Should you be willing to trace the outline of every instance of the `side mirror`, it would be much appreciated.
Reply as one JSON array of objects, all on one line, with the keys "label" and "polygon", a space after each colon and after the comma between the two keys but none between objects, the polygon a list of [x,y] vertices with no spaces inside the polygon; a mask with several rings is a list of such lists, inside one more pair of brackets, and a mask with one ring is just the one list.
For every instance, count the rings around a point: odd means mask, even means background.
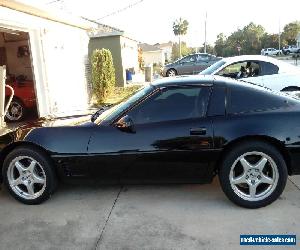
[{"label": "side mirror", "polygon": [[131,118],[127,115],[125,115],[116,122],[115,125],[118,129],[124,132],[130,133],[134,133],[136,132],[134,126],[134,124]]}]

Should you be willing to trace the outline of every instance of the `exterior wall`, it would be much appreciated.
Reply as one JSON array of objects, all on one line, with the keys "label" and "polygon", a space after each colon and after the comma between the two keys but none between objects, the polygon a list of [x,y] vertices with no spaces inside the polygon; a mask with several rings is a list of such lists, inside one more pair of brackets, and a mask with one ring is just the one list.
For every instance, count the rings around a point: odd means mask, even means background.
[{"label": "exterior wall", "polygon": [[157,50],[159,51],[148,51],[144,52],[143,50],[142,54],[143,60],[145,65],[156,63],[156,64],[160,64],[164,65],[165,61],[165,56],[163,51],[161,50]]},{"label": "exterior wall", "polygon": [[[123,68],[124,70],[123,74],[127,73],[125,71],[125,70],[129,68],[134,68],[135,72],[137,72],[139,68],[138,59],[138,45],[136,41],[130,39],[125,37],[121,37],[121,45],[122,51],[121,49],[122,55],[122,62]],[[124,74],[124,80],[125,78],[126,80],[126,76]]]},{"label": "exterior wall", "polygon": [[112,54],[116,77],[116,85],[119,86],[124,86],[126,78],[125,77],[122,62],[122,58],[121,45],[120,36],[109,36],[105,37],[101,37],[91,38],[89,44],[88,48],[89,50],[89,59],[91,59],[92,52],[96,49],[100,49],[104,48],[110,50]]},{"label": "exterior wall", "polygon": [[163,50],[165,56],[165,60],[166,60],[170,61],[172,56],[172,46],[165,46],[160,48]]},{"label": "exterior wall", "polygon": [[86,30],[79,28],[33,16],[4,7],[0,7],[0,27],[23,31],[29,33],[30,41],[31,59],[33,67],[35,84],[35,88],[38,105],[39,116],[56,115],[66,112],[69,114],[82,110],[86,110],[88,103],[87,86],[86,82],[84,62],[88,53],[88,43],[89,39]]}]

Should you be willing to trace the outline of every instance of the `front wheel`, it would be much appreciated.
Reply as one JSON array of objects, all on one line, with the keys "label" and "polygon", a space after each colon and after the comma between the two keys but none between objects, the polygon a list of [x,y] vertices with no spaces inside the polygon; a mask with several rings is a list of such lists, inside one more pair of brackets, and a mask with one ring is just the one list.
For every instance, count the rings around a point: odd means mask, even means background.
[{"label": "front wheel", "polygon": [[56,188],[57,182],[53,167],[51,161],[45,153],[37,149],[29,147],[19,147],[14,150],[5,158],[2,171],[3,171],[2,175],[4,180],[4,183],[13,197],[22,203],[32,205],[41,203],[49,198]]},{"label": "front wheel", "polygon": [[242,143],[233,148],[225,157],[219,173],[219,177],[222,189],[228,198],[237,205],[248,208],[258,208],[266,206],[275,201],[282,193],[285,187],[287,179],[287,168],[283,158],[276,148],[271,145],[264,142],[255,141],[251,141],[247,143]]}]

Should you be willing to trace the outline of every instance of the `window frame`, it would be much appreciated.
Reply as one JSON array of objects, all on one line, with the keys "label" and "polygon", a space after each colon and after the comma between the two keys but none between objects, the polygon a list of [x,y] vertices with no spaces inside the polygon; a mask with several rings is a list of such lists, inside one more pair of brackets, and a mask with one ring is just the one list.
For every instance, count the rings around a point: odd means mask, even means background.
[{"label": "window frame", "polygon": [[[212,93],[213,89],[213,84],[209,84],[209,83],[205,84],[193,83],[183,83],[181,84],[171,85],[158,87],[152,92],[134,104],[126,110],[116,118],[115,118],[111,124],[113,125],[120,119],[136,108],[140,105],[141,105],[148,100],[158,93],[163,91],[165,90],[172,89],[193,88],[209,88],[209,94],[208,92],[207,102],[205,106],[205,110],[204,115],[203,117],[195,117],[187,118],[190,119],[202,119],[207,117],[208,107]],[[170,120],[154,122],[145,123],[141,124],[136,124],[139,125],[150,124],[174,121],[178,121],[187,120],[187,119],[182,119],[178,120]]]}]

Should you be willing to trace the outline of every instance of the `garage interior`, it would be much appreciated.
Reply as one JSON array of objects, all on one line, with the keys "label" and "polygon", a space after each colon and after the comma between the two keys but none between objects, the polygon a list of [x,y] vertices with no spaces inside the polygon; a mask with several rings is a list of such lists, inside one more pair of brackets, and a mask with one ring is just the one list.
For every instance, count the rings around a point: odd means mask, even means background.
[{"label": "garage interior", "polygon": [[[26,32],[12,30],[0,27],[0,66],[6,65],[6,84],[11,86],[14,90],[14,97],[5,116],[6,122],[20,122],[20,121],[36,119],[38,117],[33,70],[31,56],[29,34]],[[10,89],[6,88],[5,93],[5,101],[7,102],[11,93]]]}]

